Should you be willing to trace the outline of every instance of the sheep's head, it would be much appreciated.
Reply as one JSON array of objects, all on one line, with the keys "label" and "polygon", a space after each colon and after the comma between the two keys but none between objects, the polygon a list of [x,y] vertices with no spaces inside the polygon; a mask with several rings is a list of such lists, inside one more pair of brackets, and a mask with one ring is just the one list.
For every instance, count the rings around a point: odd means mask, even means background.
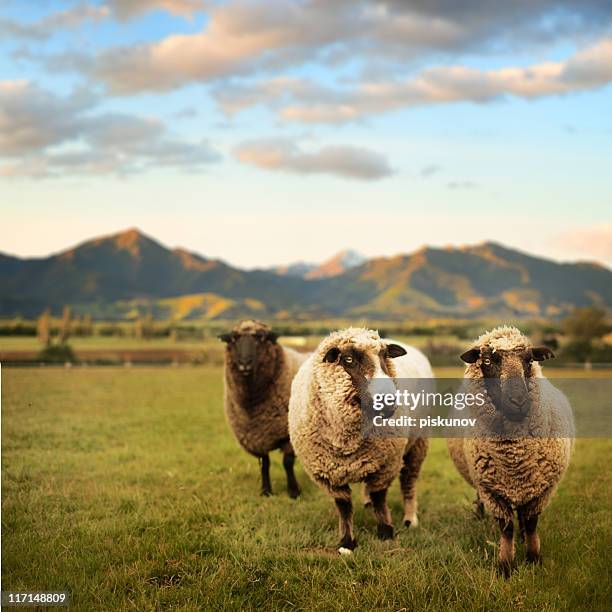
[{"label": "sheep's head", "polygon": [[405,349],[399,345],[383,341],[376,331],[358,328],[349,328],[332,334],[322,342],[317,352],[320,368],[325,374],[325,379],[334,381],[335,388],[341,387],[354,402],[371,400],[372,393],[394,393],[396,389],[393,379],[395,372],[392,360],[405,354]]},{"label": "sheep's head", "polygon": [[475,346],[461,355],[461,359],[467,364],[466,375],[471,378],[483,378],[487,392],[496,409],[502,412],[507,419],[514,421],[521,421],[529,414],[537,388],[530,380],[541,375],[538,362],[554,357],[553,351],[543,346],[533,347],[525,336],[516,328],[503,326],[485,334],[478,339]]},{"label": "sheep's head", "polygon": [[258,321],[250,320],[245,320],[236,325],[232,331],[218,335],[219,339],[227,344],[228,363],[241,375],[246,378],[256,375],[265,363],[271,360],[271,354],[276,346],[278,335],[271,330],[267,325]]}]

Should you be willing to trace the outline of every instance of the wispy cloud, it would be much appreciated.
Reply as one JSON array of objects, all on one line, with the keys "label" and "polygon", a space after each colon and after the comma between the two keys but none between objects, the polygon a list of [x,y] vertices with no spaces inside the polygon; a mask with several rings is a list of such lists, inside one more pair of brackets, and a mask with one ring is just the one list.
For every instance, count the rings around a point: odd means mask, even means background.
[{"label": "wispy cloud", "polygon": [[85,174],[130,174],[155,167],[191,170],[218,160],[220,155],[205,142],[186,142],[173,137],[161,121],[122,113],[96,113],[96,98],[86,92],[78,91],[68,97],[60,97],[25,81],[0,82],[0,158],[6,161],[0,165],[0,175],[7,177],[28,176],[35,178]]},{"label": "wispy cloud", "polygon": [[[208,10],[208,19],[202,31],[192,34],[174,34],[154,43],[108,50],[94,58],[91,74],[105,83],[114,94],[126,94],[143,91],[164,91],[196,81],[204,82],[300,65],[306,61],[318,63],[382,60],[397,68],[410,60],[441,53],[454,54],[463,50],[473,51],[483,46],[492,45],[498,48],[512,47],[519,31],[521,46],[552,38],[566,40],[581,33],[593,35],[604,30],[605,19],[612,16],[610,5],[602,0],[585,0],[581,3],[538,0],[532,2],[474,1],[398,2],[378,0],[335,0],[331,9],[329,2],[322,0],[273,0],[237,0],[228,3],[211,5]],[[112,3],[118,15],[128,15],[155,6],[183,14],[190,14],[198,3],[190,0],[170,0],[117,2]]]},{"label": "wispy cloud", "polygon": [[363,83],[356,88],[346,89],[316,86],[313,82],[294,79],[274,80],[257,84],[253,87],[237,86],[217,93],[218,102],[226,112],[235,112],[253,105],[265,103],[276,109],[282,119],[293,122],[316,123],[339,123],[358,120],[366,116],[412,107],[464,102],[486,103],[504,96],[532,99],[603,87],[612,82],[612,36],[577,52],[565,61],[541,63],[526,67],[509,67],[496,70],[481,70],[463,66],[442,66],[423,69],[418,75],[402,81],[379,81]]},{"label": "wispy cloud", "polygon": [[471,181],[452,181],[447,183],[447,188],[453,190],[465,190],[474,189],[478,186],[475,182]]},{"label": "wispy cloud", "polygon": [[312,152],[307,152],[302,150],[290,140],[281,139],[279,140],[260,140],[244,142],[235,149],[234,154],[239,161],[264,169],[274,171],[282,171],[300,174],[328,174],[346,178],[370,181],[384,178],[392,174],[393,170],[384,156],[378,153],[363,148],[347,146],[328,146]]},{"label": "wispy cloud", "polygon": [[59,30],[75,28],[87,23],[98,22],[108,18],[111,12],[106,5],[77,4],[71,8],[53,13],[36,22],[24,22],[0,18],[0,37],[7,37],[44,40],[52,36]]},{"label": "wispy cloud", "polygon": [[191,18],[194,13],[204,10],[208,3],[203,0],[108,0],[108,4],[112,9],[114,14],[120,19],[131,19],[144,13],[154,10],[162,10],[174,15]]},{"label": "wispy cloud", "polygon": [[428,178],[434,175],[439,173],[442,169],[440,166],[432,164],[424,167],[420,170],[419,175],[423,178]]}]

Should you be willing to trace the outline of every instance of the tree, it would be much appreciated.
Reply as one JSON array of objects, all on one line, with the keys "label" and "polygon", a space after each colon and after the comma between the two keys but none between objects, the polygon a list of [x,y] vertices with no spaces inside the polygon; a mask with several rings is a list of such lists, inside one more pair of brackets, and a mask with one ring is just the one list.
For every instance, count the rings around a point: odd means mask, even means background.
[{"label": "tree", "polygon": [[60,328],[59,341],[60,345],[66,345],[70,337],[71,329],[71,310],[69,306],[65,306],[63,310],[63,315],[61,324]]},{"label": "tree", "polygon": [[143,322],[140,316],[138,316],[134,323],[134,335],[136,339],[141,340],[143,339],[144,335],[144,327]]},{"label": "tree", "polygon": [[178,338],[176,317],[174,316],[173,316],[170,321],[169,330],[169,336],[170,340],[172,343],[176,343]]},{"label": "tree", "polygon": [[37,322],[37,335],[38,339],[44,347],[49,347],[51,343],[50,316],[49,310],[47,308],[39,318]]},{"label": "tree", "polygon": [[605,310],[594,307],[575,308],[571,315],[564,320],[564,330],[572,339],[591,342],[594,339],[603,336],[606,331],[605,314]]},{"label": "tree", "polygon": [[145,339],[149,339],[153,337],[154,333],[154,326],[153,319],[150,308],[148,312],[145,316],[143,320],[143,333]]},{"label": "tree", "polygon": [[81,336],[83,335],[82,330],[82,320],[81,316],[77,314],[73,317],[72,322],[72,333],[76,336]]},{"label": "tree", "polygon": [[83,334],[85,336],[91,336],[93,333],[93,327],[92,318],[90,314],[86,314],[83,318],[82,324]]}]

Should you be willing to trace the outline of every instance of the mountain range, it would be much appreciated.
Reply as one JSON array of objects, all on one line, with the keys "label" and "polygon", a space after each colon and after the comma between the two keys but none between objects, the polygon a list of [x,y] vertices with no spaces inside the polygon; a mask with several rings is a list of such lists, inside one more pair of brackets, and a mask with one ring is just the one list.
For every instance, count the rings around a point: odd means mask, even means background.
[{"label": "mountain range", "polygon": [[268,269],[280,275],[298,277],[306,279],[326,278],[339,275],[351,268],[359,266],[366,261],[365,257],[356,251],[351,249],[347,249],[337,253],[332,257],[319,264],[304,262],[296,262],[292,264],[279,266]]},{"label": "mountain range", "polygon": [[68,303],[75,311],[103,318],[131,318],[146,307],[157,317],[222,319],[243,316],[312,318],[331,317],[391,319],[433,317],[500,317],[563,316],[576,306],[596,305],[612,307],[612,270],[594,263],[559,263],[527,254],[490,242],[470,246],[437,248],[425,247],[410,254],[366,259],[352,251],[342,252],[320,265],[300,264],[266,270],[243,270],[216,259],[210,259],[184,249],[170,249],[135,228],[117,234],[93,239],[49,257],[24,259],[0,253],[0,316],[35,317],[48,307],[57,312]]}]

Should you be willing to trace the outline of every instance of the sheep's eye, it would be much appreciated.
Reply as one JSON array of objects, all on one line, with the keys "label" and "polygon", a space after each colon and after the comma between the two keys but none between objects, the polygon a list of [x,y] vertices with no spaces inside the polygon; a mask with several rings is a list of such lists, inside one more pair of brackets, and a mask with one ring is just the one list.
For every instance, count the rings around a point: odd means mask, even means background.
[{"label": "sheep's eye", "polygon": [[352,364],[354,360],[352,356],[348,355],[350,356],[345,356],[343,359],[345,363],[350,364]]},{"label": "sheep's eye", "polygon": [[484,358],[483,361],[484,365],[488,365],[487,366],[491,365],[491,359],[487,357],[488,358]]}]

